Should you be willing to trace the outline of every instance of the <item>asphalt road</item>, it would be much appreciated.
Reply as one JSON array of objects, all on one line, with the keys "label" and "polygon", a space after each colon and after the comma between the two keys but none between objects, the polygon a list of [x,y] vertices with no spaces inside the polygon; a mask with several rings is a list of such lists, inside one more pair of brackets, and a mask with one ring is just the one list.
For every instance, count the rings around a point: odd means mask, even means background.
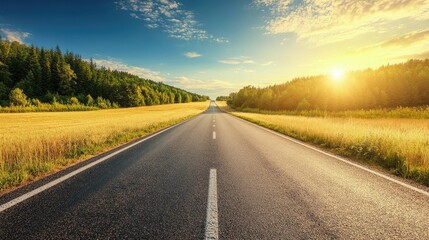
[{"label": "asphalt road", "polygon": [[[205,113],[136,145],[28,199],[0,212],[0,239],[203,239],[207,236],[222,239],[429,239],[429,196],[418,192],[262,129],[224,113],[212,105]],[[101,156],[55,175],[0,197],[0,205],[102,157]]]}]

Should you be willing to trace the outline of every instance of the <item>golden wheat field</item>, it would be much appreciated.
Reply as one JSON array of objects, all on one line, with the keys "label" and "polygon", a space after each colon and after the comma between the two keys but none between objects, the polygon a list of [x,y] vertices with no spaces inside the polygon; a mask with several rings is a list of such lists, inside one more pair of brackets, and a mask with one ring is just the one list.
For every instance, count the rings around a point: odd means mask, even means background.
[{"label": "golden wheat field", "polygon": [[62,168],[84,158],[135,138],[142,136],[196,115],[207,109],[208,101],[207,102],[193,103],[154,106],[81,112],[59,112],[0,114],[0,190],[16,185],[35,178],[39,176]]},{"label": "golden wheat field", "polygon": [[370,119],[348,118],[312,117],[262,114],[252,113],[238,112],[231,109],[223,102],[217,102],[220,107],[236,116],[240,117],[307,142],[311,142],[336,151],[340,153],[348,156],[371,161],[396,172],[401,175],[412,178],[429,185],[429,119],[402,119],[386,118]]}]

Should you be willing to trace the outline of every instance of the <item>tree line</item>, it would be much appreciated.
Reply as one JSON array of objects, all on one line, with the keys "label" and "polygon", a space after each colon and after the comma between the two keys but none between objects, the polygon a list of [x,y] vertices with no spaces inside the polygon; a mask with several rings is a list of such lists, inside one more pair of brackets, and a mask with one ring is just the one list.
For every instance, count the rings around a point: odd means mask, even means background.
[{"label": "tree line", "polygon": [[229,96],[218,96],[216,99],[216,101],[225,101],[229,100]]},{"label": "tree line", "polygon": [[285,110],[289,111],[302,110],[323,110],[332,111],[366,109],[390,108],[403,107],[411,107],[429,105],[429,59],[424,60],[410,60],[405,63],[392,65],[383,66],[375,70],[370,69],[346,73],[341,81],[334,81],[332,76],[325,75],[297,78],[287,83],[270,86],[262,88],[257,88],[253,86],[247,86],[234,93],[230,94],[227,101],[230,106],[241,109],[250,108],[264,110]]},{"label": "tree line", "polygon": [[[115,107],[128,107],[200,101],[207,101],[209,97],[193,93],[158,82],[146,79],[127,73],[96,66],[92,60],[84,61],[80,55],[69,52],[63,53],[59,47],[48,50],[15,42],[3,41],[0,35],[0,106],[10,106],[18,104],[25,104],[30,105],[38,102],[72,104],[80,103],[89,106],[95,106],[103,108]],[[15,99],[19,95],[22,99]]]}]

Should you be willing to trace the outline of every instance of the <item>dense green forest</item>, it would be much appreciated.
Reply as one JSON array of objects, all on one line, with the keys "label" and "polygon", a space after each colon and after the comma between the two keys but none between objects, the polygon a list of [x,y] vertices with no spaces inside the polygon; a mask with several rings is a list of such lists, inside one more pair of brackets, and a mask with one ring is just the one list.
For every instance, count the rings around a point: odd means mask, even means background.
[{"label": "dense green forest", "polygon": [[48,50],[15,42],[3,41],[0,35],[0,106],[14,106],[19,105],[24,106],[41,104],[41,102],[67,104],[84,104],[91,107],[102,108],[108,108],[114,106],[128,107],[150,105],[209,100],[208,97],[192,93],[161,83],[143,79],[125,72],[114,71],[103,67],[98,67],[91,61],[84,61],[81,56],[70,52],[62,53],[59,47],[54,50]]},{"label": "dense green forest", "polygon": [[318,76],[298,78],[286,83],[262,88],[258,88],[251,86],[246,86],[235,93],[231,93],[228,100],[228,104],[233,107],[241,109],[250,108],[264,110],[325,110],[329,111],[384,108],[409,107],[429,105],[429,59],[424,60],[409,60],[408,62],[400,64],[383,66],[375,70],[371,69],[346,73],[341,81],[334,81],[331,76]]}]

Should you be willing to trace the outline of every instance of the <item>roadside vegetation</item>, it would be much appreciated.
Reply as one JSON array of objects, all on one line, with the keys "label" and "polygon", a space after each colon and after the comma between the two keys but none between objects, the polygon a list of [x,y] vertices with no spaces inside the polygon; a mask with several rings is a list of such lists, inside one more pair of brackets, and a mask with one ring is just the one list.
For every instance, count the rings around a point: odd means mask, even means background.
[{"label": "roadside vegetation", "polygon": [[216,102],[222,109],[236,116],[257,124],[303,141],[308,142],[333,151],[338,154],[349,157],[365,161],[371,164],[380,166],[388,170],[397,175],[412,179],[429,186],[429,119],[369,118],[333,117],[314,117],[272,114],[267,114],[243,112],[237,111],[227,106],[225,102]]},{"label": "roadside vegetation", "polygon": [[420,119],[429,119],[429,106],[422,106],[420,107],[400,107],[389,109],[380,109],[358,110],[331,111],[315,110],[297,110],[291,111],[283,110],[281,111],[265,110],[250,108],[233,108],[236,110],[243,112],[277,115],[301,116],[312,117],[324,117],[347,118],[362,118],[366,119],[387,118],[397,118]]},{"label": "roadside vegetation", "polygon": [[[382,110],[376,111],[377,118],[370,117],[362,111],[350,111],[348,115],[324,116],[307,116],[276,114],[266,114],[237,111],[231,108],[224,102],[217,102],[221,109],[241,118],[292,137],[331,150],[340,155],[364,161],[384,168],[397,175],[414,180],[429,186],[429,119],[397,118],[378,118]],[[418,116],[424,115],[414,110],[413,113]],[[363,114],[365,118],[358,118]]]},{"label": "roadside vegetation", "polygon": [[79,161],[88,158],[92,155],[105,151],[128,141],[148,134],[196,115],[206,110],[208,106],[208,102],[199,102],[197,103],[175,104],[129,108],[113,109],[84,112],[56,112],[34,113],[18,113],[14,114],[0,113],[0,192],[26,182],[59,170]]},{"label": "roadside vegetation", "polygon": [[44,103],[36,99],[29,99],[21,89],[16,88],[11,91],[9,96],[10,106],[2,107],[0,105],[0,113],[7,113],[30,112],[53,112],[76,111],[87,111],[103,109],[116,108],[120,107],[115,103],[112,104],[110,101],[99,97],[95,100],[89,95],[86,96],[86,104],[81,103],[76,97],[71,97],[65,105],[57,101],[54,96],[52,103]]}]

